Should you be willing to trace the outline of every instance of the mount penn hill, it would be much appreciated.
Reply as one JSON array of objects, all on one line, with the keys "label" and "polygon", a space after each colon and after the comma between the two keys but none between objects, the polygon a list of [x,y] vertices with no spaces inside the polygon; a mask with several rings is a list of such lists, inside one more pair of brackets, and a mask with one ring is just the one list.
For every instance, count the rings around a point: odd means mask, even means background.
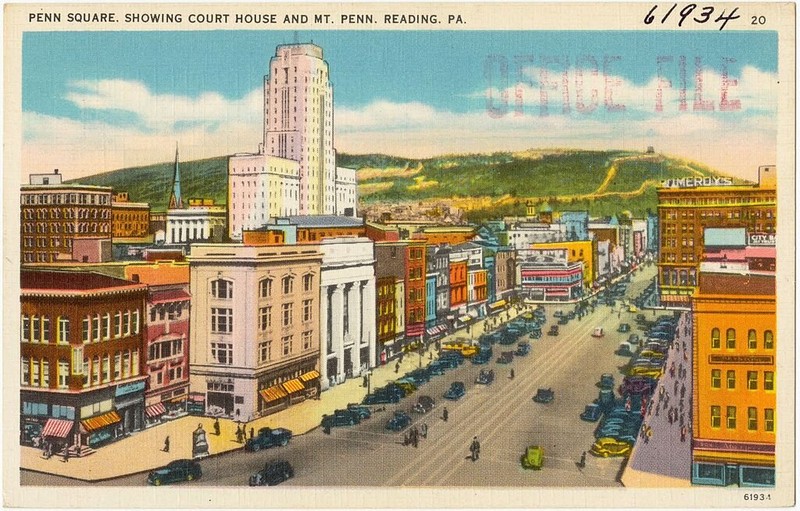
[{"label": "mount penn hill", "polygon": [[[701,164],[653,153],[622,151],[587,151],[564,149],[560,150],[535,150],[486,154],[447,155],[423,159],[415,159],[376,154],[357,155],[337,154],[337,165],[357,169],[360,204],[367,206],[380,203],[427,202],[447,202],[466,211],[469,219],[475,221],[511,215],[525,215],[525,201],[549,202],[554,209],[588,210],[592,216],[610,215],[626,209],[638,217],[656,208],[656,189],[661,181],[674,178],[720,176],[721,174]],[[113,187],[114,191],[128,191],[132,201],[150,203],[152,211],[165,211],[171,190],[174,161],[151,165],[121,169],[77,179],[69,182]],[[180,162],[183,198],[213,198],[218,205],[225,205],[227,197],[227,156]]]}]

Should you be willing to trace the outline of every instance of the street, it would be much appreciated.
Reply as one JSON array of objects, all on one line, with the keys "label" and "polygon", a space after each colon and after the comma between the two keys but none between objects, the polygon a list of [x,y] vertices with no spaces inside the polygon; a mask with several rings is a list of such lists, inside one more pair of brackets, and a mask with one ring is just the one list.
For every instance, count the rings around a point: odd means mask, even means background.
[{"label": "street", "polygon": [[[333,428],[330,435],[325,435],[320,428],[294,438],[289,445],[253,453],[237,451],[201,460],[203,475],[199,481],[181,485],[246,486],[249,477],[269,460],[286,459],[295,467],[295,477],[284,484],[291,486],[385,486],[389,487],[526,486],[618,486],[622,459],[587,456],[585,469],[579,469],[576,463],[594,442],[593,431],[597,424],[581,421],[578,414],[599,395],[597,383],[603,373],[613,373],[617,385],[623,380],[619,368],[627,360],[614,354],[620,342],[626,340],[629,334],[615,331],[621,322],[634,324],[634,313],[599,305],[594,312],[561,326],[559,336],[546,335],[556,310],[567,312],[574,308],[574,304],[546,305],[547,320],[540,340],[530,340],[532,352],[506,365],[497,364],[494,359],[514,346],[493,345],[493,361],[486,365],[474,365],[469,361],[422,386],[415,393],[355,426]],[[436,407],[426,415],[411,414],[415,425],[428,424],[428,437],[420,440],[418,448],[403,445],[403,432],[395,433],[383,428],[395,409],[409,410],[419,395],[431,395],[436,401]],[[22,485],[97,484],[112,486],[144,485],[146,474],[137,474],[98,483],[87,483],[22,470]],[[523,470],[519,459],[530,444],[544,447],[544,467],[541,471]],[[628,289],[628,299],[642,292],[655,274],[655,266],[634,274]],[[468,392],[458,401],[450,402],[441,397],[453,381],[464,381]],[[497,379],[488,386],[475,385],[475,379],[482,368],[493,368]],[[531,400],[538,388],[552,388],[556,399],[545,405]],[[481,443],[480,458],[474,462],[468,459],[470,443],[475,435]],[[597,326],[605,329],[605,337],[595,338],[590,335]],[[449,421],[441,420],[442,408],[447,406]],[[508,377],[513,367],[516,378]]]}]

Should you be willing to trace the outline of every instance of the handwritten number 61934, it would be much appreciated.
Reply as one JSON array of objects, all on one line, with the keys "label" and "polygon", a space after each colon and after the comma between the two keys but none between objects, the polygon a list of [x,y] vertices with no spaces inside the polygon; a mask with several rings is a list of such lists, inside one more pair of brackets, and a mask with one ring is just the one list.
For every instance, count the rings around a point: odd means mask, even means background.
[{"label": "handwritten number 61934", "polygon": [[[712,18],[715,11],[714,6],[706,6],[700,7],[696,4],[692,3],[685,6],[673,17],[673,21],[677,18],[677,26],[681,28],[688,19],[699,24],[704,24],[710,21],[719,25],[719,31],[723,30],[729,21],[738,19],[742,16],[737,15],[738,7],[733,8],[728,15],[724,9],[716,18]],[[653,23],[658,19],[662,25],[668,21],[678,7],[677,3],[671,5],[668,9],[659,9],[659,5],[654,5],[646,15],[643,21],[647,26]],[[689,17],[694,13],[695,17]]]}]

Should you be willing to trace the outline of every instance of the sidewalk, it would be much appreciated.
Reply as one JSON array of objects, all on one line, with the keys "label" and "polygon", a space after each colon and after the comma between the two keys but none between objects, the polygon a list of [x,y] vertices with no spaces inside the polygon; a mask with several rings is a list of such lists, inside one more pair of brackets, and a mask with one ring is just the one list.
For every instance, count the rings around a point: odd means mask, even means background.
[{"label": "sidewalk", "polygon": [[[691,443],[692,353],[691,322],[689,314],[684,313],[678,323],[675,340],[678,344],[677,348],[673,346],[668,353],[665,373],[661,378],[653,399],[653,411],[646,416],[643,424],[652,428],[652,435],[647,442],[641,435],[635,445],[622,478],[623,484],[627,487],[691,487]],[[685,440],[681,441],[681,424],[679,419],[682,414],[686,430]],[[677,408],[675,415],[679,420],[669,421],[669,410]],[[686,386],[682,409],[680,405],[681,386]],[[685,376],[680,378],[681,366],[685,372]],[[669,369],[674,363],[674,377]],[[687,350],[682,349],[685,341]]]},{"label": "sidewalk", "polygon": [[[98,449],[95,453],[83,458],[71,458],[65,463],[58,455],[44,460],[40,449],[21,446],[20,468],[88,481],[98,481],[149,471],[177,459],[192,459],[192,433],[200,424],[206,432],[211,456],[243,448],[242,444],[236,442],[237,423],[229,419],[220,419],[220,436],[213,435],[214,418],[206,417],[187,416],[134,433],[128,437]],[[366,393],[361,377],[354,377],[322,393],[319,400],[308,400],[271,415],[248,422],[245,426],[248,437],[251,427],[256,431],[262,427],[283,427],[292,431],[294,435],[302,435],[318,427],[323,414],[330,414],[336,409],[345,408],[348,403],[360,403]],[[386,365],[373,368],[370,385],[373,389],[381,386],[420,366],[420,357],[419,353],[409,353],[404,356],[397,375],[395,369],[396,360],[389,361]],[[480,319],[472,325],[470,336],[463,329],[441,339],[442,343],[461,337],[478,338],[487,319]],[[493,316],[488,319],[505,318],[507,312],[512,319],[522,312],[512,307]],[[424,354],[421,365],[425,366],[430,362],[429,351],[434,359],[438,357],[431,346]],[[171,441],[169,453],[162,451],[167,435]]]}]

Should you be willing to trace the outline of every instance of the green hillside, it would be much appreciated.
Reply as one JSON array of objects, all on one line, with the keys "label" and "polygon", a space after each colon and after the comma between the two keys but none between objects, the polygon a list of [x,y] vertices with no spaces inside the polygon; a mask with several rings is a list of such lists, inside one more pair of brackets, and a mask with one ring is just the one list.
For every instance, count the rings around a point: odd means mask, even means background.
[{"label": "green hillside", "polygon": [[[587,209],[594,215],[606,215],[626,209],[637,215],[655,209],[655,188],[661,180],[675,177],[715,175],[715,171],[699,164],[660,155],[626,151],[532,150],[517,153],[503,152],[488,154],[447,155],[424,159],[415,159],[375,154],[357,155],[337,154],[337,165],[358,169],[359,199],[362,204],[410,202],[445,199],[468,211],[468,216],[475,220],[500,216],[524,214],[526,200],[547,201],[556,209]],[[169,162],[147,166],[117,170],[72,181],[87,184],[109,186],[118,191],[127,191],[133,201],[149,202],[154,211],[165,211],[170,195],[174,164]],[[203,160],[180,162],[183,198],[211,197],[220,205],[226,204],[227,156]]]}]

